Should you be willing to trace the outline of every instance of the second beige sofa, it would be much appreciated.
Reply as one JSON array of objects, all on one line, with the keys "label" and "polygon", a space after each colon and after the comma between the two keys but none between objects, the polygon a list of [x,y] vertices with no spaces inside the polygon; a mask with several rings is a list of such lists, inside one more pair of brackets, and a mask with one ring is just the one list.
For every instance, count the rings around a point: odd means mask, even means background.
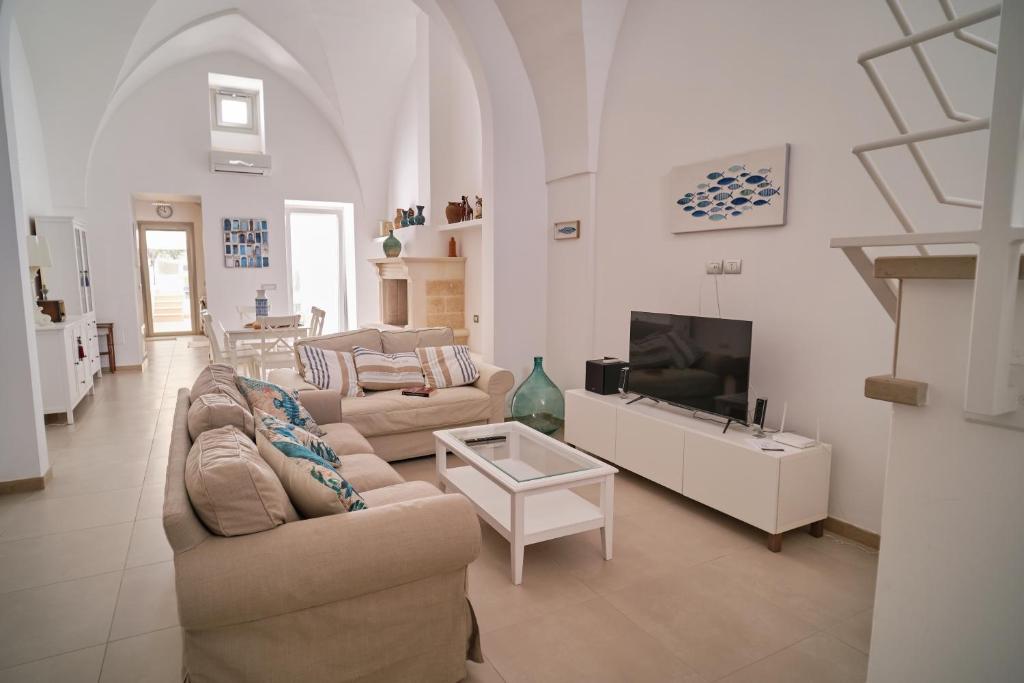
[{"label": "second beige sofa", "polygon": [[[365,397],[342,397],[338,391],[321,390],[303,381],[301,371],[282,369],[270,371],[269,382],[300,391],[300,401],[324,429],[330,431],[330,423],[350,424],[369,441],[377,455],[389,461],[431,454],[435,448],[433,434],[435,430],[505,421],[506,394],[513,388],[514,377],[511,372],[486,363],[474,356],[474,362],[481,376],[473,385],[440,389],[428,398],[403,396],[400,390],[367,392]],[[301,340],[297,345],[307,344],[330,350],[350,352],[357,346],[387,353],[411,352],[419,347],[451,345],[455,342],[451,328],[429,328],[402,330],[382,330],[367,328]]]}]

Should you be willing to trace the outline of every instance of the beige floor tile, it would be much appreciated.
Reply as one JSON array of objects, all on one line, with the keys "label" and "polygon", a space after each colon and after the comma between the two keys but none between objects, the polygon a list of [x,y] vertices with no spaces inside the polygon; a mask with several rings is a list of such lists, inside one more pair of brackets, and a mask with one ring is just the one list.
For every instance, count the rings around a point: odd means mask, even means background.
[{"label": "beige floor tile", "polygon": [[52,467],[53,475],[44,490],[39,492],[39,498],[63,498],[76,495],[141,487],[146,473],[147,461],[140,460],[108,461],[91,463],[81,462],[70,463],[64,460],[55,462]]},{"label": "beige floor tile", "polygon": [[727,577],[720,568],[705,564],[654,580],[641,580],[623,589],[609,593],[606,597],[614,606],[707,679],[713,680],[761,659],[812,634],[816,630],[813,626]]},{"label": "beige floor tile", "polygon": [[0,671],[0,683],[95,683],[99,677],[105,650],[104,644],[95,646],[40,660]]},{"label": "beige floor tile", "polygon": [[126,558],[132,526],[131,522],[120,524],[36,537],[0,543],[0,593],[4,593],[47,584],[121,570]]},{"label": "beige floor tile", "polygon": [[126,566],[133,567],[167,561],[173,559],[173,552],[166,538],[161,517],[136,521],[131,537]]},{"label": "beige floor tile", "polygon": [[179,683],[182,679],[182,641],[180,628],[171,628],[109,643],[103,665],[102,675],[100,679],[101,683]]},{"label": "beige floor tile", "polygon": [[131,521],[135,516],[141,489],[124,489],[116,491],[96,493],[62,498],[44,498],[34,499],[0,512],[0,541],[64,532]]},{"label": "beige floor tile", "polygon": [[482,633],[514,624],[530,621],[565,606],[595,598],[596,594],[578,579],[543,557],[534,556],[533,547],[526,547],[522,585],[516,586],[512,583],[509,543],[488,527],[482,526],[483,546],[481,555],[469,568],[469,594],[478,617]]},{"label": "beige floor tile", "polygon": [[164,498],[164,484],[156,484],[143,487],[136,518],[138,520],[156,518],[162,517],[162,513]]},{"label": "beige floor tile", "polygon": [[143,443],[127,448],[103,444],[86,447],[78,447],[74,446],[57,448],[50,446],[49,451],[51,465],[56,468],[64,466],[79,466],[86,467],[98,464],[110,464],[128,462],[148,462],[149,448]]},{"label": "beige floor tile", "polygon": [[506,681],[549,681],[556,682],[569,681],[608,682],[631,681],[699,681],[691,669],[650,636],[639,629],[603,599],[599,598],[564,608],[530,623],[526,629],[517,624],[489,633],[482,639],[485,652]]},{"label": "beige floor tile", "polygon": [[150,457],[144,481],[146,485],[161,484],[165,482],[168,459],[167,454],[159,458],[154,450],[154,454]]},{"label": "beige floor tile", "polygon": [[[829,543],[824,539],[812,539],[813,543],[786,543],[793,534],[786,534],[782,553],[773,553],[763,546],[724,556],[713,563],[737,582],[822,629],[872,606],[876,571],[873,565],[860,567],[816,550],[814,546]],[[809,536],[800,532],[795,532],[796,537]]]},{"label": "beige floor tile", "polygon": [[107,638],[122,572],[114,572],[0,595],[0,669],[104,643]]},{"label": "beige floor tile", "polygon": [[872,627],[873,610],[869,609],[839,622],[827,629],[829,633],[845,643],[866,654],[869,653]]},{"label": "beige floor tile", "polygon": [[173,562],[160,563],[127,569],[124,573],[110,634],[110,639],[115,640],[167,628],[178,625],[178,620]]},{"label": "beige floor tile", "polygon": [[819,633],[730,675],[721,681],[731,683],[802,683],[810,681],[817,683],[863,683],[867,674],[867,656],[827,635]]}]

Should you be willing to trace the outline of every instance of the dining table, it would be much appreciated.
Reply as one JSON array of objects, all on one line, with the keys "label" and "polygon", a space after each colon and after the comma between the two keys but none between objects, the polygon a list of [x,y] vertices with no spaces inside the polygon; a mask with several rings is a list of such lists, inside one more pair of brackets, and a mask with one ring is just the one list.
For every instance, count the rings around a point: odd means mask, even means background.
[{"label": "dining table", "polygon": [[[225,351],[232,363],[237,363],[239,358],[236,352],[240,350],[252,349],[258,352],[252,357],[256,364],[255,370],[264,378],[267,368],[264,359],[272,353],[276,356],[281,356],[284,351],[293,349],[294,341],[309,336],[309,326],[282,327],[265,329],[246,326],[234,329],[224,330]],[[273,347],[268,349],[267,343]]]}]

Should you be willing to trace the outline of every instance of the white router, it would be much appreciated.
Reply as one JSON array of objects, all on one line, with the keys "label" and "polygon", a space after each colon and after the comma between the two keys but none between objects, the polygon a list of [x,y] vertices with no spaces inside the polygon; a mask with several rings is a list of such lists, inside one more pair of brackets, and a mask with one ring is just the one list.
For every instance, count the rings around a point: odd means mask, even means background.
[{"label": "white router", "polygon": [[805,449],[817,445],[820,441],[820,417],[817,421],[817,431],[816,438],[812,439],[793,433],[783,431],[785,424],[786,415],[788,404],[784,404],[784,408],[779,432],[773,435],[773,440],[779,443],[799,449]]}]

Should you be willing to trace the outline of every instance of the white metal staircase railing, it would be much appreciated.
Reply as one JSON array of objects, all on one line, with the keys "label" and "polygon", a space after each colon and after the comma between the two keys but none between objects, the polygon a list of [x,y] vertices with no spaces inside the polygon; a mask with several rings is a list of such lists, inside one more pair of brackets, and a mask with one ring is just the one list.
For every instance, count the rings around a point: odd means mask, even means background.
[{"label": "white metal staircase railing", "polygon": [[[1017,392],[1010,385],[1013,328],[1024,228],[1013,225],[1016,201],[1019,220],[1024,211],[1024,157],[1021,150],[1024,117],[1024,2],[1013,0],[958,17],[948,0],[938,0],[948,21],[928,29],[914,33],[897,0],[886,0],[904,37],[860,54],[858,58],[899,132],[898,136],[854,147],[854,152],[902,226],[906,234],[835,238],[830,246],[842,249],[890,316],[897,319],[898,295],[886,281],[876,279],[865,247],[912,246],[927,255],[926,244],[975,244],[978,248],[965,403],[966,416],[985,419],[1014,412],[1017,408]],[[982,209],[980,229],[951,232],[919,232],[868,154],[874,150],[906,146],[939,203]],[[923,49],[923,42],[951,34],[967,44],[996,53],[995,90],[990,118],[979,118],[956,110]],[[987,129],[990,133],[984,201],[947,196],[917,143]],[[911,132],[892,95],[871,60],[904,49],[912,50],[946,116],[958,123],[929,130]],[[964,29],[1001,15],[998,47]]]}]

